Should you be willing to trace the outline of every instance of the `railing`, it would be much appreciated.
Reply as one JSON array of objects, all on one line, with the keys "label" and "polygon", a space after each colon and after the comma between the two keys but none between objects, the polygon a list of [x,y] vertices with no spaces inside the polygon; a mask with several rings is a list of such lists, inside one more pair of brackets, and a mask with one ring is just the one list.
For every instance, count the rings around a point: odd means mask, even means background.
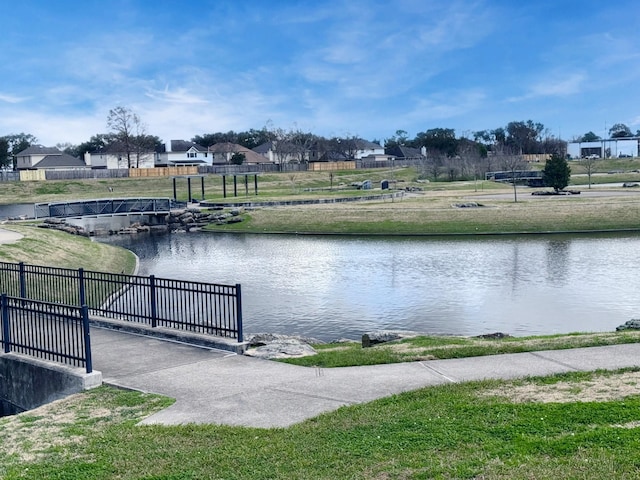
[{"label": "railing", "polygon": [[75,305],[87,305],[90,315],[144,324],[153,327],[164,327],[237,339],[243,342],[241,291],[241,285],[224,285],[141,276],[50,267],[0,262],[0,290],[17,297]]},{"label": "railing", "polygon": [[171,208],[171,200],[167,198],[126,198],[122,199],[104,199],[54,203],[41,203],[35,204],[35,218],[48,217],[69,217],[86,216],[109,215],[119,215],[133,213],[168,213]]},{"label": "railing", "polygon": [[86,306],[81,307],[30,300],[9,296],[3,293],[0,299],[2,324],[1,340],[4,352],[9,353],[14,352],[50,361],[58,362],[86,368],[87,374],[92,372],[91,348],[90,343],[88,310]]}]

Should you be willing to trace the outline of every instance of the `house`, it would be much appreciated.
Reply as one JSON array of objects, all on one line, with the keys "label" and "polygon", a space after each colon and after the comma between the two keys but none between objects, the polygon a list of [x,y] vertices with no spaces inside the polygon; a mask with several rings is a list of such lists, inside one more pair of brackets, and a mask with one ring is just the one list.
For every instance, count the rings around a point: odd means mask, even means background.
[{"label": "house", "polygon": [[147,149],[140,151],[130,151],[127,154],[127,148],[121,142],[115,142],[93,153],[85,152],[84,156],[87,166],[93,169],[117,169],[140,168],[153,168],[155,165],[156,152]]},{"label": "house", "polygon": [[33,145],[16,154],[16,170],[40,169],[55,170],[80,170],[87,169],[87,166],[83,160],[64,153],[57,148],[53,147],[46,147],[39,145]]},{"label": "house", "polygon": [[167,151],[164,145],[162,151],[156,153],[155,165],[159,167],[188,166],[197,166],[211,164],[211,157],[207,148],[196,143],[182,140],[171,140],[170,145],[170,151]]},{"label": "house", "polygon": [[229,164],[234,154],[239,153],[243,154],[245,158],[243,164],[253,164],[272,163],[267,158],[260,154],[241,145],[228,142],[221,142],[208,147],[208,151],[211,156],[212,164],[215,165]]},{"label": "house", "polygon": [[380,145],[376,143],[361,139],[356,139],[355,142],[356,149],[355,158],[358,159],[362,159],[366,157],[375,158],[379,156],[386,160],[389,156],[385,156],[385,149]]},{"label": "house", "polygon": [[303,161],[307,158],[307,152],[302,150],[302,148],[290,142],[270,141],[264,143],[253,149],[253,151],[265,157],[269,162],[278,164],[285,163],[297,163]]},{"label": "house", "polygon": [[392,147],[388,147],[384,149],[384,154],[394,156],[397,160],[412,159],[426,159],[426,153],[425,149],[419,149],[405,146],[401,145],[397,145]]},{"label": "house", "polygon": [[[336,138],[338,139],[316,141],[311,148],[309,157],[309,161],[314,162],[331,161],[360,160],[366,157],[370,159],[385,155],[385,149],[379,144],[358,138]],[[383,159],[388,159],[388,156]]]}]

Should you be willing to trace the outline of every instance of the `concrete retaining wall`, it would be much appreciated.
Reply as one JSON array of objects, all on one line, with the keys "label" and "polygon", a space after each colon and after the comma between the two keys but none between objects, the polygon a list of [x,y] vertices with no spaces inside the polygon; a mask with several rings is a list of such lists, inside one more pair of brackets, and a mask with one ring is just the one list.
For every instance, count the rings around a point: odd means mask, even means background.
[{"label": "concrete retaining wall", "polygon": [[102,373],[97,371],[87,374],[84,368],[77,368],[34,359],[15,354],[2,354],[0,358],[0,398],[23,410],[29,410],[75,393],[102,385]]}]

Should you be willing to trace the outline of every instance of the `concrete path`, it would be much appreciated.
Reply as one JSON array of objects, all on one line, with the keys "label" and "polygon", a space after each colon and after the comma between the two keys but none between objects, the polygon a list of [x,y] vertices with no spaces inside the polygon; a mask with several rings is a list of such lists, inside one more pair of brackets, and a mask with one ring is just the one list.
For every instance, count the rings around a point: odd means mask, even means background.
[{"label": "concrete path", "polygon": [[13,243],[23,238],[23,235],[19,233],[4,229],[5,228],[0,228],[0,244],[11,243]]},{"label": "concrete path", "polygon": [[640,344],[584,348],[577,349],[383,365],[326,369],[301,367],[158,339],[91,327],[91,333],[94,369],[102,372],[103,380],[107,384],[166,395],[177,399],[174,405],[146,419],[143,424],[164,424],[207,423],[256,427],[285,427],[343,406],[361,403],[422,387],[484,379],[508,379],[575,371],[590,371],[600,369],[615,369],[640,365]]}]

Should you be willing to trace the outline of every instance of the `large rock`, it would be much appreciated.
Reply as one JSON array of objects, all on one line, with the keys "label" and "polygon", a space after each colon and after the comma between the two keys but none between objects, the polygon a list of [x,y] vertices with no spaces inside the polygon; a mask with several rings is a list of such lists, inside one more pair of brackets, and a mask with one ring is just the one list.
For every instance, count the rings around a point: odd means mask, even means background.
[{"label": "large rock", "polygon": [[623,324],[617,327],[616,326],[616,331],[633,330],[640,330],[640,319],[631,319]]},{"label": "large rock", "polygon": [[369,332],[362,335],[362,347],[367,348],[377,344],[418,336],[419,334],[415,332],[401,331],[378,330],[378,331]]},{"label": "large rock", "polygon": [[250,348],[245,351],[245,355],[255,357],[267,359],[277,359],[308,356],[315,355],[317,352],[308,344],[293,338],[285,339],[274,341],[265,345],[259,346],[254,348]]}]

